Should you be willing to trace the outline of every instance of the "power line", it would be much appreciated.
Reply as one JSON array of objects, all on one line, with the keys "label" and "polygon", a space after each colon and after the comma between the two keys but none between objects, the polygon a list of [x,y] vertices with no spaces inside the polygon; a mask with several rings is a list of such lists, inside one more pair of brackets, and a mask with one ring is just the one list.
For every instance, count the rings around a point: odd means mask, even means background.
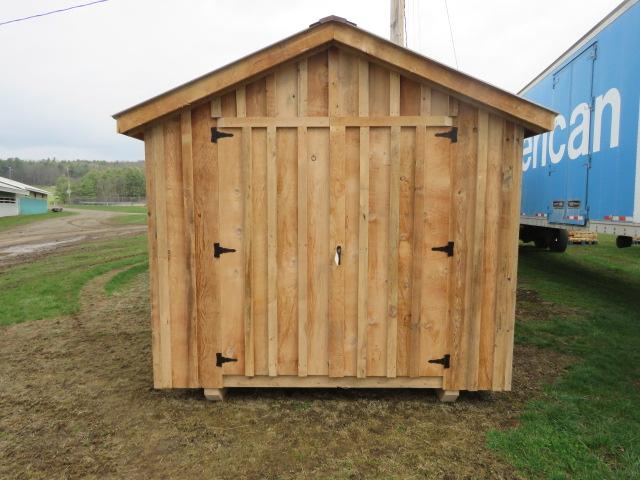
[{"label": "power line", "polygon": [[61,9],[51,11],[43,13],[15,19],[7,21],[0,22],[0,26],[9,24],[28,20],[53,14],[67,11],[80,8],[89,6],[100,3],[106,2],[109,0],[96,0],[91,2],[83,4],[73,6]]},{"label": "power line", "polygon": [[451,40],[454,56],[455,63],[456,65],[456,69],[459,69],[458,61],[457,56],[454,39],[451,22],[449,12],[447,1],[448,0],[444,0],[447,17],[449,25],[450,34]]}]

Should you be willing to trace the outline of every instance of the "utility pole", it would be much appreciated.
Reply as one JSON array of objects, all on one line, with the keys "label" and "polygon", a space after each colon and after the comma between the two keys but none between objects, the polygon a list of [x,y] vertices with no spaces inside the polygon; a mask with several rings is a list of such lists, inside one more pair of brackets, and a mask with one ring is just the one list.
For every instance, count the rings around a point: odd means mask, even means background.
[{"label": "utility pole", "polygon": [[405,23],[405,0],[391,0],[390,31],[390,40],[394,43],[404,47],[406,46]]}]

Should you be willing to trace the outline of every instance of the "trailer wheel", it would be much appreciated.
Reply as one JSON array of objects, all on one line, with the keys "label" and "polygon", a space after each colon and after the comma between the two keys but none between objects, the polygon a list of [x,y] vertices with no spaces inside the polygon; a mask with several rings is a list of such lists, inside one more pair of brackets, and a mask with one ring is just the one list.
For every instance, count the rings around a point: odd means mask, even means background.
[{"label": "trailer wheel", "polygon": [[536,248],[545,249],[548,247],[548,243],[545,237],[540,236],[536,238],[535,237],[534,243]]},{"label": "trailer wheel", "polygon": [[549,245],[550,250],[554,252],[561,253],[565,252],[567,248],[568,244],[569,237],[567,229],[558,229],[553,232],[553,236],[551,241]]},{"label": "trailer wheel", "polygon": [[616,246],[619,248],[627,248],[632,246],[633,242],[633,237],[627,236],[617,236],[616,239]]}]

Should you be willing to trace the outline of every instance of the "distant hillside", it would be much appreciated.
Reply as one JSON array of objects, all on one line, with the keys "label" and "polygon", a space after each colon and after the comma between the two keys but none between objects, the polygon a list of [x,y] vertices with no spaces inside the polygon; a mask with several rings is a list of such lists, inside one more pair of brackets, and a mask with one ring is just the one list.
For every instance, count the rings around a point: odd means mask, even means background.
[{"label": "distant hillside", "polygon": [[[34,161],[16,158],[0,159],[0,176],[10,178],[31,185],[56,185],[55,191],[57,200],[61,202],[76,201],[135,201],[144,199],[145,193],[144,162],[118,162],[75,160],[63,160],[49,159]],[[67,193],[70,187],[71,194],[70,199]]]}]

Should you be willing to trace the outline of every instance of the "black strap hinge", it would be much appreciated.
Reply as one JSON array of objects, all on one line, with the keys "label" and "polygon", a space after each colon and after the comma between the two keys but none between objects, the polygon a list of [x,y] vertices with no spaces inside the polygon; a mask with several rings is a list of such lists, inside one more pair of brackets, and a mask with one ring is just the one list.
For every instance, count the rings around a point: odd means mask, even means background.
[{"label": "black strap hinge", "polygon": [[225,357],[219,352],[217,353],[216,354],[216,367],[222,367],[224,363],[231,362],[237,362],[237,358],[231,358]]},{"label": "black strap hinge", "polygon": [[445,132],[437,133],[434,135],[437,137],[449,138],[451,141],[451,143],[457,143],[458,139],[458,127],[452,127],[449,131]]},{"label": "black strap hinge", "polygon": [[446,369],[450,368],[450,354],[445,354],[442,358],[429,360],[428,363],[437,364],[441,364]]},{"label": "black strap hinge", "polygon": [[233,248],[229,248],[223,247],[218,242],[214,243],[214,256],[215,258],[219,258],[221,254],[228,253],[232,253],[237,251]]},{"label": "black strap hinge", "polygon": [[449,241],[446,246],[438,247],[434,247],[433,246],[432,251],[442,252],[447,253],[447,256],[450,257],[454,255],[454,243],[453,241]]},{"label": "black strap hinge", "polygon": [[216,143],[218,139],[228,137],[233,137],[233,134],[231,133],[220,131],[216,127],[212,127],[211,130],[211,142]]}]

